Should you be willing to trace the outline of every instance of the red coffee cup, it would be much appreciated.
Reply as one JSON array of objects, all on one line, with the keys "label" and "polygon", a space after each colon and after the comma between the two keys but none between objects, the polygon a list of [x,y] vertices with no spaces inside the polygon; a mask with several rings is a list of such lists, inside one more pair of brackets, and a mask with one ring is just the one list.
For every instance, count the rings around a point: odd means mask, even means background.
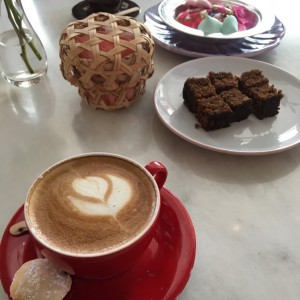
[{"label": "red coffee cup", "polygon": [[120,155],[104,153],[88,153],[68,158],[53,165],[39,176],[32,185],[27,195],[24,207],[25,221],[38,249],[43,256],[68,273],[79,277],[92,278],[101,278],[113,276],[131,267],[143,253],[153,238],[159,221],[160,203],[160,190],[163,186],[167,177],[167,170],[161,163],[153,161],[144,167],[132,160]]}]

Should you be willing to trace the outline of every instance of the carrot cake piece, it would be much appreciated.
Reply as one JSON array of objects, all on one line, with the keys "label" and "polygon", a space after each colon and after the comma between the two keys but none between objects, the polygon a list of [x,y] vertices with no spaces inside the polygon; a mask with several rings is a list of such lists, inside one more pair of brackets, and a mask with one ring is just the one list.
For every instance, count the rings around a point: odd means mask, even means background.
[{"label": "carrot cake piece", "polygon": [[220,96],[212,96],[212,97],[198,100],[198,108],[196,116],[197,119],[200,123],[203,129],[208,131],[222,128],[229,127],[232,121],[233,113],[229,106],[223,100]]},{"label": "carrot cake piece", "polygon": [[255,116],[259,119],[263,119],[267,117],[271,117],[276,115],[279,113],[280,103],[281,100],[284,96],[281,90],[277,90],[274,85],[264,84],[264,85],[253,87],[248,90],[248,95],[253,99],[252,109]]},{"label": "carrot cake piece", "polygon": [[208,75],[209,80],[210,78],[211,83],[216,89],[217,93],[219,93],[225,90],[231,89],[234,88],[238,88],[238,77],[234,75],[230,72],[214,72],[210,71]]},{"label": "carrot cake piece", "polygon": [[263,85],[269,83],[269,82],[268,78],[263,75],[261,70],[256,69],[252,69],[254,70],[247,71],[241,74],[241,75],[239,78],[239,86],[240,90],[246,94],[247,94],[247,90],[252,87]]},{"label": "carrot cake piece", "polygon": [[252,111],[251,108],[252,103],[252,99],[250,98],[246,95],[236,88],[228,90],[227,90],[220,93],[220,97],[227,103],[233,112],[234,113],[233,120],[238,122],[240,121],[248,118]]},{"label": "carrot cake piece", "polygon": [[185,81],[184,85],[182,94],[183,94],[184,103],[191,112],[196,113],[197,111],[197,101],[202,98],[205,98],[210,97],[216,95],[216,91],[215,89],[211,84],[208,78],[204,77],[198,78],[193,77],[190,77]]}]

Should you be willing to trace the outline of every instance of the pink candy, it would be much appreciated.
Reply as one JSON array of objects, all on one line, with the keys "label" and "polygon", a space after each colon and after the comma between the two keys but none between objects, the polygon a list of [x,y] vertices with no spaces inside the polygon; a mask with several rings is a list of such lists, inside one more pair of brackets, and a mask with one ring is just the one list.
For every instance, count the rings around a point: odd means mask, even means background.
[{"label": "pink candy", "polygon": [[233,6],[232,9],[238,21],[239,30],[246,30],[250,28],[254,27],[257,21],[256,16],[244,6]]},{"label": "pink candy", "polygon": [[211,3],[209,1],[205,0],[187,0],[186,3],[187,6],[200,7],[203,9],[207,9],[211,8]]}]

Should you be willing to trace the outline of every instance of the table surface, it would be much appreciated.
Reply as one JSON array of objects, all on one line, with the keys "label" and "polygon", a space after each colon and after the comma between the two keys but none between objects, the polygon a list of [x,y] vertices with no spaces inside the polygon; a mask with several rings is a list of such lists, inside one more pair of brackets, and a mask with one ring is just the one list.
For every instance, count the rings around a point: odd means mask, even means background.
[{"label": "table surface", "polygon": [[[147,82],[146,91],[141,100],[128,109],[113,112],[93,111],[81,100],[76,88],[63,79],[59,67],[58,41],[63,28],[74,19],[71,14],[71,7],[77,3],[69,0],[62,1],[26,0],[23,4],[30,20],[40,37],[47,51],[49,66],[48,74],[43,82],[29,89],[17,88],[0,79],[0,192],[0,233],[2,234],[12,215],[23,202],[30,184],[42,171],[55,162],[72,155],[93,151],[110,152],[125,155],[143,164],[156,159],[161,162],[169,169],[169,175],[165,186],[182,201],[189,213],[194,224],[197,238],[197,255],[191,278],[179,299],[197,300],[252,299],[300,299],[300,199],[300,145],[278,154],[259,156],[242,156],[219,153],[203,149],[185,141],[166,128],[155,113],[153,97],[154,89],[161,78],[169,69],[192,59],[168,51],[157,46],[154,59],[155,67],[154,75]],[[296,24],[299,17],[299,3],[292,0],[285,0],[283,8],[280,1],[272,1],[272,8],[286,27],[286,34],[278,47],[253,59],[270,63],[300,78],[300,34]],[[145,10],[159,2],[156,0],[139,1],[142,11],[137,19],[142,22]],[[6,298],[1,288],[0,299]]]}]

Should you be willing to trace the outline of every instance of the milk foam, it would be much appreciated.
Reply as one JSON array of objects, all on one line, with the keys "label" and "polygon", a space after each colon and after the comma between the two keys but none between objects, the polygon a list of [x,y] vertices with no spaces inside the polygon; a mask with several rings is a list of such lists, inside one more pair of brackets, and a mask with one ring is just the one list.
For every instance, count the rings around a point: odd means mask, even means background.
[{"label": "milk foam", "polygon": [[100,177],[96,176],[89,176],[73,180],[72,185],[73,189],[79,196],[68,195],[68,200],[82,213],[95,216],[111,216],[116,217],[117,213],[121,211],[132,198],[133,194],[132,188],[130,182],[124,178],[109,174],[107,174]]}]

